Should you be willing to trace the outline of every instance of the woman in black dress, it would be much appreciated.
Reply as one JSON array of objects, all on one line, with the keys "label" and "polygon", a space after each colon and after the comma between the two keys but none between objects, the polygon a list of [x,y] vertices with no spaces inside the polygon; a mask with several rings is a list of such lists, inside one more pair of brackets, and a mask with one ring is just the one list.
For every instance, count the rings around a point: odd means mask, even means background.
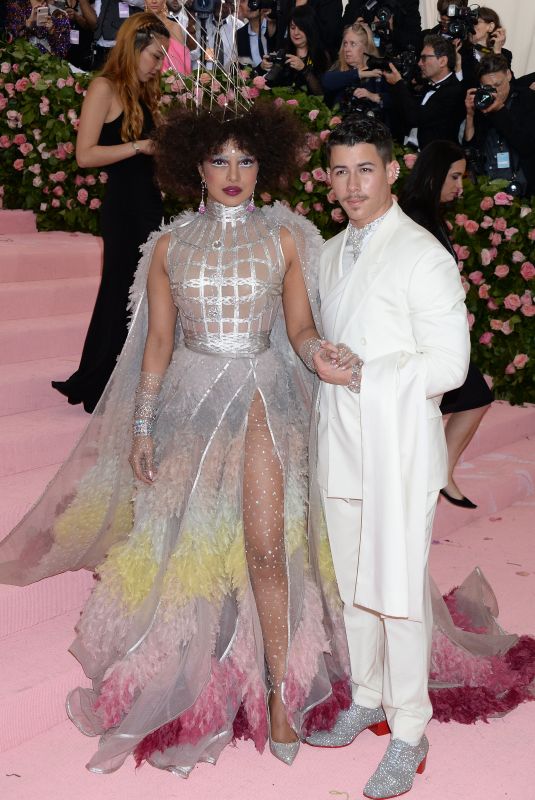
[{"label": "woman in black dress", "polygon": [[159,227],[163,212],[161,194],[155,182],[150,134],[157,119],[160,94],[160,70],[170,36],[166,28],[153,14],[136,14],[121,26],[116,43],[100,76],[92,81],[83,104],[76,148],[76,157],[80,167],[104,167],[108,175],[107,191],[102,205],[101,226],[104,248],[102,279],[85,342],[78,370],[65,382],[53,381],[52,386],[66,396],[71,404],[83,403],[84,409],[90,413],[94,410],[114,368],[127,334],[127,312],[128,296],[139,258],[139,249],[152,231]]},{"label": "woman in black dress", "polygon": [[[462,194],[462,181],[466,166],[465,154],[460,145],[447,141],[434,141],[425,147],[418,156],[417,160],[403,187],[399,201],[402,208],[413,220],[427,229],[446,247],[457,260],[444,219],[444,206],[453,202]],[[441,405],[441,413],[451,415],[445,427],[449,461],[448,484],[440,493],[452,504],[467,508],[476,508],[475,504],[462,494],[453,477],[453,471],[460,457],[475,433],[483,417],[493,400],[493,395],[479,369],[471,361],[465,383],[458,389],[445,393]]]}]

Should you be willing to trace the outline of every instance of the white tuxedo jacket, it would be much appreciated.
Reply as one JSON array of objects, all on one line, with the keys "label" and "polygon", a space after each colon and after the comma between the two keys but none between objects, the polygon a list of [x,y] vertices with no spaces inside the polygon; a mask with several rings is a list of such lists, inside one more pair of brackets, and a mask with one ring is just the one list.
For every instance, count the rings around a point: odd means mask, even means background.
[{"label": "white tuxedo jacket", "polygon": [[433,236],[406,216],[395,202],[351,271],[344,276],[341,265],[348,229],[326,243],[321,256],[319,284],[324,337],[335,343],[345,343],[364,360],[361,396],[344,387],[321,383],[318,412],[318,480],[328,497],[363,499],[363,514],[359,568],[356,580],[355,603],[389,616],[421,619],[424,578],[428,549],[425,533],[425,504],[427,492],[442,488],[447,482],[447,453],[439,403],[444,392],[462,385],[467,372],[470,348],[464,293],[455,260]]}]

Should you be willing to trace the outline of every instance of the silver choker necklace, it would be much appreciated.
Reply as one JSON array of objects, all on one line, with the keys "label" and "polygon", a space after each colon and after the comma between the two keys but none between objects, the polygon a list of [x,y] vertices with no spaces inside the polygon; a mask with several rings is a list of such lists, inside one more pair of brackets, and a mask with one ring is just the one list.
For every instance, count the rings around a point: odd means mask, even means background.
[{"label": "silver choker necklace", "polygon": [[227,206],[209,199],[206,204],[206,215],[216,219],[224,224],[234,224],[246,221],[251,215],[249,208],[250,201],[249,200],[236,206]]},{"label": "silver choker necklace", "polygon": [[368,235],[373,233],[379,226],[390,209],[388,211],[376,219],[360,228],[358,228],[351,223],[349,224],[347,242],[352,249],[353,257],[356,261],[361,252],[364,241]]}]

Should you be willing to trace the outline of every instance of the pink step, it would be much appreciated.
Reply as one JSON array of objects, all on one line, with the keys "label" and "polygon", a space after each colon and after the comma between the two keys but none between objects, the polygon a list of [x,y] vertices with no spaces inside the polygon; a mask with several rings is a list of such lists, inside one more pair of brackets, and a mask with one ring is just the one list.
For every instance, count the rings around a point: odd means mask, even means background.
[{"label": "pink step", "polygon": [[22,413],[0,418],[0,476],[3,476],[61,462],[66,458],[86,426],[90,418],[79,406],[71,407],[65,402],[64,406]]},{"label": "pink step", "polygon": [[8,210],[2,209],[0,212],[0,234],[37,233],[36,218],[34,212],[26,210]]},{"label": "pink step", "polygon": [[79,610],[72,611],[40,624],[29,630],[22,630],[4,639],[2,651],[9,654],[8,658],[3,657],[0,672],[0,707],[2,711],[2,724],[0,728],[0,751],[15,747],[28,739],[66,719],[65,698],[68,692],[77,685],[89,685],[77,661],[67,651],[74,638],[74,628],[79,616]]},{"label": "pink step", "polygon": [[56,317],[45,317],[26,319],[9,320],[0,322],[0,364],[10,364],[52,358],[70,356],[74,353],[81,353],[91,314],[85,313],[63,315]]},{"label": "pink step", "polygon": [[83,606],[95,582],[91,572],[84,570],[69,572],[46,579],[26,587],[17,587],[0,585],[0,640],[23,630],[27,630],[41,623],[72,611],[79,611]]},{"label": "pink step", "polygon": [[68,357],[44,359],[4,365],[0,373],[0,416],[13,414],[66,404],[65,398],[51,386],[51,380],[63,380],[70,376],[77,368],[79,363],[79,354]]},{"label": "pink step", "polygon": [[0,235],[0,282],[35,281],[62,278],[96,276],[100,274],[102,258],[102,240],[89,234],[57,232],[42,232],[44,233]]},{"label": "pink step", "polygon": [[470,524],[479,518],[494,514],[518,501],[535,499],[535,435],[530,438],[524,438],[464,463],[455,470],[455,478],[462,491],[474,502],[478,505],[478,509],[464,509],[455,506],[440,497],[434,528],[434,537],[447,535],[462,526]]},{"label": "pink step", "polygon": [[535,404],[528,404],[524,406],[512,405],[504,401],[498,401],[493,403],[491,407],[485,415],[474,437],[461,457],[461,461],[469,461],[482,454],[496,450],[509,443],[525,437],[535,435]]},{"label": "pink step", "polygon": [[89,277],[61,279],[38,281],[20,281],[12,283],[0,283],[0,319],[4,320],[61,315],[92,311],[100,282],[97,275]]},{"label": "pink step", "polygon": [[40,496],[49,482],[54,476],[60,467],[60,463],[53,463],[45,466],[0,477],[0,496],[2,500],[0,504],[0,540],[4,537],[19,521]]}]

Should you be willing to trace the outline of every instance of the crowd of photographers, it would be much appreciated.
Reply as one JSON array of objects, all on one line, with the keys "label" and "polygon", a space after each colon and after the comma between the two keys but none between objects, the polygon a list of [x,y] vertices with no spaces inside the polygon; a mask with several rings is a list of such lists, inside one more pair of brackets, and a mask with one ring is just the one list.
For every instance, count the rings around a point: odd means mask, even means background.
[{"label": "crowd of photographers", "polygon": [[[468,4],[468,0],[437,0],[437,26],[422,32],[418,0],[349,0],[344,7],[343,0],[185,0],[161,0],[166,13],[187,31],[193,69],[200,58],[207,68],[228,68],[233,60],[263,76],[269,86],[284,86],[324,97],[327,104],[341,112],[379,117],[387,123],[398,141],[417,151],[433,140],[445,138],[465,146],[473,173],[507,179],[511,193],[535,195],[535,75],[514,76],[514,55],[505,47],[506,35],[497,13],[490,8]],[[7,0],[6,29],[13,36],[25,36],[42,50],[67,59],[80,70],[100,67],[124,18],[146,7],[145,0],[15,0]]]}]

